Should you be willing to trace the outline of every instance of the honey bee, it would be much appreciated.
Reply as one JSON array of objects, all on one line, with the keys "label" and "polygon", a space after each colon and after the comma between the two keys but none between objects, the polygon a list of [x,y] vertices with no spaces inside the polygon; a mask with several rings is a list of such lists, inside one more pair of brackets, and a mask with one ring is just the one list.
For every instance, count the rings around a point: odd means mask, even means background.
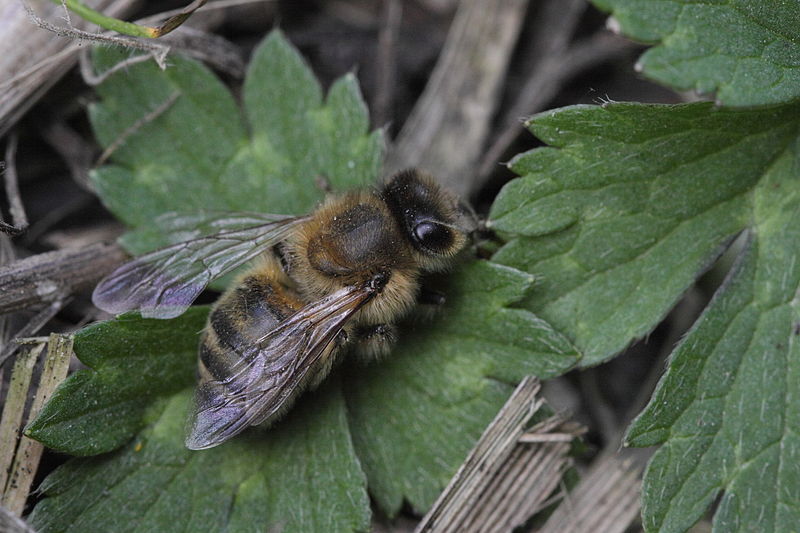
[{"label": "honey bee", "polygon": [[205,220],[204,216],[168,216],[165,225],[176,231],[203,224],[213,235],[198,237],[154,251],[120,267],[97,286],[92,299],[99,308],[115,313],[138,309],[144,317],[169,318],[180,315],[210,282],[253,258],[258,260],[215,302],[200,340],[198,369],[199,379],[187,427],[186,447],[194,450],[215,447],[253,425],[269,425],[287,411],[301,392],[317,386],[329,373],[346,346],[372,357],[388,352],[396,334],[396,322],[414,307],[420,295],[421,274],[446,270],[476,227],[475,214],[452,194],[438,186],[431,177],[413,169],[393,175],[376,190],[359,190],[329,197],[310,215],[297,217],[243,214]]}]

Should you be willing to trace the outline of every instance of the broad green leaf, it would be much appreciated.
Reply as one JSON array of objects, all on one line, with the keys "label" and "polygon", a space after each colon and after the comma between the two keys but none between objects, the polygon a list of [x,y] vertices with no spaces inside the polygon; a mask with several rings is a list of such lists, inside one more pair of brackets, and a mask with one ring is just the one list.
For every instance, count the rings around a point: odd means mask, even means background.
[{"label": "broad green leaf", "polygon": [[405,498],[418,511],[425,511],[433,502],[480,435],[513,390],[513,384],[529,373],[546,378],[562,373],[577,362],[577,355],[569,343],[546,323],[527,311],[507,307],[531,288],[532,276],[507,267],[479,261],[464,267],[452,276],[445,306],[437,320],[409,328],[396,349],[382,364],[356,368],[346,390],[350,425],[357,451],[369,480],[370,492],[384,510],[392,514],[399,510]]},{"label": "broad green leaf", "polygon": [[[278,32],[271,33],[255,51],[244,87],[244,117],[229,92],[209,71],[196,62],[178,57],[171,58],[171,67],[162,72],[152,63],[134,65],[124,73],[116,74],[97,88],[101,99],[89,109],[93,127],[102,146],[115,145],[111,164],[94,171],[92,178],[103,203],[118,217],[139,232],[123,241],[135,254],[167,244],[168,240],[157,231],[146,231],[154,218],[168,211],[187,212],[218,210],[290,214],[304,214],[323,198],[325,192],[318,184],[326,179],[336,191],[373,183],[377,177],[383,146],[381,131],[369,133],[367,112],[354,77],[350,74],[334,83],[324,100],[321,89],[301,57]],[[107,70],[121,59],[122,53],[113,49],[95,50],[96,69]]]},{"label": "broad green leaf", "polygon": [[702,516],[708,506],[724,491],[714,522],[715,531],[793,531],[800,522],[800,383],[800,260],[800,185],[797,180],[800,146],[796,141],[771,167],[755,191],[752,201],[753,227],[745,253],[698,323],[673,354],[671,363],[650,404],[628,431],[627,445],[646,446],[664,443],[650,463],[644,481],[644,520],[648,531],[684,531]]},{"label": "broad green leaf", "polygon": [[195,307],[176,319],[168,320],[142,319],[130,313],[113,321],[94,324],[75,334],[74,350],[79,359],[90,368],[74,374],[59,387],[34,422],[26,428],[26,434],[57,450],[75,455],[93,455],[113,450],[124,444],[162,409],[167,398],[195,382],[194,369],[197,356],[198,332],[203,328],[208,311],[207,307]]},{"label": "broad green leaf", "polygon": [[[533,277],[509,267],[469,261],[447,283],[448,304],[431,327],[406,328],[397,356],[371,365],[345,364],[346,389],[335,378],[304,398],[276,427],[259,433],[257,429],[207,452],[189,452],[183,448],[185,405],[196,367],[194,348],[207,309],[199,309],[168,323],[125,317],[83,332],[76,337],[76,351],[93,369],[72,377],[30,431],[54,448],[76,454],[112,453],[71,462],[55,471],[43,484],[44,499],[35,507],[34,520],[44,531],[125,530],[267,530],[319,532],[365,530],[370,512],[364,480],[385,512],[395,513],[405,498],[420,510],[428,506],[511,391],[511,385],[524,374],[555,375],[575,365],[579,355],[565,337],[516,303],[532,286]],[[332,85],[326,98],[295,50],[275,32],[257,49],[245,83],[243,115],[216,78],[194,62],[175,58],[165,73],[143,63],[113,75],[100,89],[101,98],[92,110],[92,121],[104,145],[116,147],[108,165],[94,175],[101,200],[134,229],[125,242],[138,252],[168,242],[170,236],[153,229],[152,219],[166,211],[194,212],[218,209],[296,213],[310,211],[324,193],[316,184],[323,177],[337,190],[375,182],[382,148],[380,133],[368,133],[367,113],[352,75]],[[423,475],[404,470],[411,456],[431,470]],[[101,51],[95,62],[107,69],[114,61],[113,52]],[[423,400],[417,400],[419,390],[433,391]],[[161,365],[169,371],[154,378]],[[165,329],[175,346],[164,340]],[[435,419],[437,427],[423,425]]]},{"label": "broad green leaf", "polygon": [[205,451],[193,452],[185,448],[183,428],[191,390],[186,390],[170,398],[156,419],[129,444],[116,452],[96,458],[73,459],[45,479],[40,489],[46,497],[34,510],[30,522],[41,532],[113,532],[152,531],[233,532],[280,531],[287,533],[366,531],[369,525],[370,512],[364,477],[350,441],[343,402],[336,381],[332,380],[327,386],[305,398],[282,423],[268,431],[254,430],[220,447]]},{"label": "broad green leaf", "polygon": [[746,106],[787,102],[800,97],[800,5],[782,0],[721,0],[706,2],[691,0],[591,0],[601,9],[611,12],[625,34],[636,40],[657,44],[641,57],[640,65],[646,75],[669,86],[684,90],[693,89],[702,94],[716,91],[717,100],[726,105]]},{"label": "broad green leaf", "polygon": [[532,273],[540,282],[524,303],[526,307],[550,323],[574,342],[584,356],[581,364],[592,365],[610,358],[634,340],[649,333],[694,280],[715,259],[724,245],[752,221],[752,189],[796,140],[800,107],[780,106],[750,110],[719,109],[705,103],[674,106],[631,104],[613,104],[602,107],[578,106],[538,115],[529,123],[532,131],[551,146],[518,156],[510,166],[523,178],[512,181],[502,190],[492,209],[490,225],[510,240],[496,254],[493,260]]},{"label": "broad green leaf", "polygon": [[577,107],[540,115],[532,120],[532,130],[551,146],[519,156],[511,166],[524,177],[507,184],[493,207],[491,225],[510,240],[493,259],[532,273],[540,283],[523,304],[572,339],[590,365],[607,359],[634,339],[645,336],[732,237],[747,230],[751,241],[734,272],[670,362],[670,367],[650,405],[630,431],[628,445],[645,446],[664,443],[647,470],[643,499],[645,526],[648,531],[684,531],[699,519],[719,494],[723,495],[714,519],[715,531],[789,531],[800,521],[797,425],[800,406],[794,393],[800,384],[797,356],[800,227],[800,184],[797,179],[800,162],[800,106],[790,105],[747,110],[717,109],[708,104],[669,106],[614,104],[602,107]]}]

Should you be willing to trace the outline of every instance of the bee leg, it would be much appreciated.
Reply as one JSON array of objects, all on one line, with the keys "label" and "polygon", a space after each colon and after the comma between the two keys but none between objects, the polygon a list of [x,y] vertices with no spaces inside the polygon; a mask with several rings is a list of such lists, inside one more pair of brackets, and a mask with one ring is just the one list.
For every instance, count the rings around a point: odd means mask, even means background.
[{"label": "bee leg", "polygon": [[314,391],[325,379],[339,360],[338,354],[341,353],[341,347],[347,343],[347,333],[341,331],[336,337],[333,342],[329,344],[316,366],[316,368],[311,369],[311,373],[307,379],[307,388]]},{"label": "bee leg", "polygon": [[283,273],[287,275],[287,276],[291,274],[291,258],[289,252],[286,247],[284,243],[278,243],[272,247],[271,251],[274,256],[278,259]]},{"label": "bee leg", "polygon": [[436,318],[441,312],[446,301],[446,295],[439,291],[422,286],[417,296],[417,304],[414,315],[414,320],[423,323],[428,322]]},{"label": "bee leg", "polygon": [[331,344],[327,348],[325,353],[318,364],[317,368],[312,370],[313,374],[308,379],[308,388],[313,391],[323,382],[339,359],[337,356],[340,352],[342,347],[348,344],[349,336],[347,331],[343,329],[336,336]]},{"label": "bee leg", "polygon": [[420,305],[429,306],[443,306],[446,302],[446,295],[442,292],[422,286],[420,289],[417,299],[417,303]]},{"label": "bee leg", "polygon": [[379,358],[388,354],[396,339],[397,326],[390,324],[373,324],[375,325],[360,326],[354,330],[354,340],[355,348],[358,354],[366,359],[374,359]]}]

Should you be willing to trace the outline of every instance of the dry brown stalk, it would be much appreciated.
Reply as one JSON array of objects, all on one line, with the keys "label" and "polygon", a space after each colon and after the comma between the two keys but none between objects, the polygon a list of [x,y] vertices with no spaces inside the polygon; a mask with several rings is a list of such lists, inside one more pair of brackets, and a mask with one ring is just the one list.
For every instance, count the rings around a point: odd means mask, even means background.
[{"label": "dry brown stalk", "polygon": [[[43,450],[42,444],[26,436],[22,435],[19,440],[11,469],[4,488],[2,505],[18,516],[23,512]],[[28,415],[29,422],[35,418],[52,395],[56,388],[66,377],[72,352],[72,337],[58,334],[51,334],[49,338],[47,354],[44,362],[35,396]],[[22,416],[21,408],[15,416]],[[27,386],[24,393],[27,397]],[[15,428],[15,434],[20,430]]]},{"label": "dry brown stalk", "polygon": [[117,244],[97,243],[78,249],[67,249],[35,255],[15,262],[0,268],[0,314],[24,310],[45,303],[49,303],[67,294],[71,294],[91,287],[101,278],[109,273],[127,259],[127,255]]},{"label": "dry brown stalk", "polygon": [[[580,432],[576,425],[565,424],[561,417],[553,417],[542,424],[526,430],[530,420],[544,402],[536,397],[540,389],[540,382],[535,377],[527,377],[520,384],[486,429],[473,449],[432,508],[416,528],[417,533],[497,533],[509,531],[520,525],[548,504],[548,499],[560,484],[564,471],[571,463],[568,455],[571,440]],[[538,435],[560,429],[557,439],[530,439],[530,435]],[[526,435],[529,441],[520,441]]]},{"label": "dry brown stalk", "polygon": [[527,0],[463,0],[460,4],[437,64],[422,94],[388,155],[384,171],[388,174],[409,166],[416,166],[434,174],[446,187],[462,196],[466,196],[472,189],[476,163],[487,136],[492,118],[499,101],[499,92],[528,4]]},{"label": "dry brown stalk", "polygon": [[564,499],[548,520],[539,533],[587,532],[624,533],[639,516],[639,495],[641,488],[641,466],[631,460],[625,460],[615,455],[608,455],[596,461],[589,472]]}]

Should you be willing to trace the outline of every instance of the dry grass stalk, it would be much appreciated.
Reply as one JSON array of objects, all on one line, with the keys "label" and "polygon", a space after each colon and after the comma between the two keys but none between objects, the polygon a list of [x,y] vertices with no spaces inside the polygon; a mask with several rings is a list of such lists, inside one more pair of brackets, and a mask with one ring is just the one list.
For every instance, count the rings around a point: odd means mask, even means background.
[{"label": "dry grass stalk", "polygon": [[585,532],[624,533],[638,517],[640,508],[639,496],[641,488],[641,465],[634,461],[623,459],[615,455],[607,455],[597,461],[590,471],[564,499],[559,507],[555,510],[539,533]]},{"label": "dry grass stalk", "polygon": [[[571,443],[563,438],[538,442],[519,442],[523,435],[561,428],[562,418],[552,418],[549,423],[526,432],[526,425],[544,401],[536,398],[541,386],[537,378],[527,377],[519,386],[484,432],[474,448],[432,508],[417,527],[416,533],[477,533],[504,532],[520,525],[546,505],[548,498],[559,485],[564,471],[571,463],[567,455]],[[577,433],[574,427],[568,431],[573,438]]]},{"label": "dry grass stalk", "polygon": [[427,85],[388,155],[384,171],[388,174],[409,166],[416,166],[435,174],[444,185],[461,196],[467,196],[473,187],[476,163],[485,141],[493,115],[499,101],[499,93],[509,60],[518,36],[528,2],[524,0],[463,0],[460,4],[439,59]]},{"label": "dry grass stalk", "polygon": [[[5,37],[0,42],[0,122],[0,136],[4,135],[37,100],[75,64],[79,52],[85,45],[85,40],[113,42],[127,46],[148,50],[153,58],[163,63],[165,55],[172,45],[211,61],[218,66],[222,63],[236,75],[242,72],[241,59],[233,57],[238,54],[219,38],[203,38],[191,30],[162,44],[140,39],[115,37],[108,33],[90,33],[82,30],[93,26],[78,17],[69,17],[68,26],[60,27],[46,21],[64,18],[65,12],[63,6],[42,2],[37,3],[38,15],[28,14],[30,7],[24,0],[8,0],[0,25],[0,33]],[[109,16],[119,18],[131,12],[143,2],[139,0],[99,0],[92,4],[93,8]],[[207,9],[224,9],[244,4],[265,2],[270,0],[232,0],[216,2],[206,5]],[[161,13],[157,17],[172,16],[183,10]],[[65,41],[62,36],[71,36],[73,41]],[[143,23],[156,17],[148,17],[138,22]],[[32,25],[34,21],[41,27],[37,30]]]},{"label": "dry grass stalk", "polygon": [[[5,483],[2,504],[11,512],[17,515],[21,515],[28,497],[33,480],[36,473],[43,449],[43,444],[23,435],[20,438],[8,478]],[[28,415],[28,420],[33,420],[52,395],[55,389],[66,377],[72,352],[72,337],[58,334],[51,334],[49,339],[47,352],[35,396]],[[16,419],[22,416],[22,409],[12,415]],[[20,430],[18,426],[13,429],[15,436]],[[26,397],[28,387],[24,387]],[[31,381],[28,376],[28,386]],[[16,420],[17,424],[22,421]]]},{"label": "dry grass stalk", "polygon": [[6,167],[1,170],[5,177],[5,189],[9,204],[9,211],[12,221],[12,225],[0,220],[0,231],[12,236],[16,236],[25,232],[29,225],[26,213],[20,197],[15,160],[17,145],[17,135],[11,135],[8,141],[5,154],[5,161]]},{"label": "dry grass stalk", "polygon": [[[23,415],[34,368],[39,357],[44,348],[45,344],[37,344],[22,350],[16,360],[13,369],[0,420],[0,490],[5,494],[6,487],[23,425]],[[0,504],[4,504],[4,496]]]},{"label": "dry grass stalk", "polygon": [[4,507],[0,505],[0,530],[4,533],[36,533],[34,529],[30,527],[27,523]]},{"label": "dry grass stalk", "polygon": [[[0,122],[0,137],[59,79],[74,65],[82,43],[77,41],[67,42],[55,34],[34,28],[22,2],[10,0],[0,22],[0,32],[4,37],[0,42]],[[138,0],[101,0],[92,6],[114,17],[128,13]],[[56,18],[64,15],[63,7],[42,1],[40,8],[42,16]],[[89,26],[74,16],[74,21],[78,28]]]},{"label": "dry grass stalk", "polygon": [[486,179],[500,163],[500,159],[525,128],[524,120],[538,112],[542,111],[547,103],[557,96],[559,90],[574,76],[605,61],[629,52],[636,44],[622,38],[599,31],[596,35],[573,44],[564,50],[545,57],[538,63],[514,102],[506,112],[502,121],[502,125],[489,146],[484,152],[479,165],[478,174],[481,181]]}]

